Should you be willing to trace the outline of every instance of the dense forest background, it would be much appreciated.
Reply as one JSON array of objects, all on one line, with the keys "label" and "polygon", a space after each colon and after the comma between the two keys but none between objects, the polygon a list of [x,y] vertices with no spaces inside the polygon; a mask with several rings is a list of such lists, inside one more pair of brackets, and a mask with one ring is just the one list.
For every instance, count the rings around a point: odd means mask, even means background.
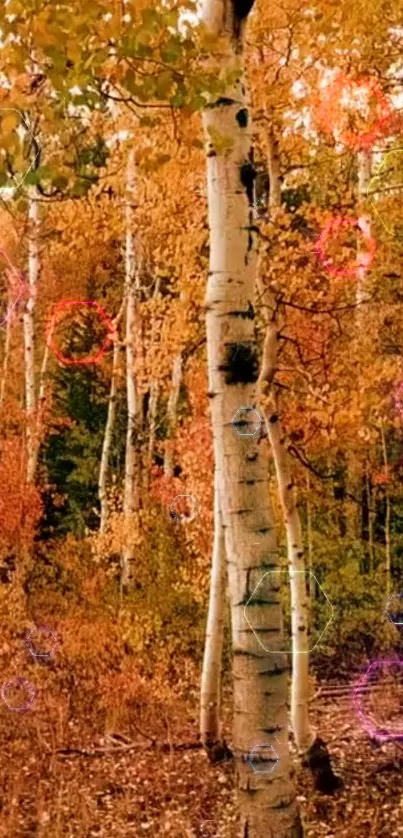
[{"label": "dense forest background", "polygon": [[[229,605],[224,603],[220,736],[213,744],[198,734],[199,698],[209,599],[214,533],[217,538],[209,366],[213,363],[206,336],[206,279],[211,273],[212,228],[215,241],[225,241],[233,207],[227,178],[207,176],[210,142],[217,157],[228,162],[234,146],[228,131],[206,128],[210,112],[229,107],[228,90],[238,82],[243,55],[246,106],[238,112],[238,128],[250,132],[249,161],[239,168],[246,223],[257,247],[255,295],[239,316],[253,320],[257,352],[252,380],[266,378],[249,436],[233,412],[226,418],[241,457],[247,458],[250,437],[269,461],[267,501],[273,507],[280,569],[288,571],[290,556],[286,511],[298,514],[306,563],[309,635],[319,639],[309,657],[309,698],[314,726],[328,746],[340,786],[332,795],[314,785],[289,732],[305,836],[400,836],[402,731],[384,742],[369,736],[353,709],[351,691],[372,660],[400,660],[399,614],[403,563],[402,2],[206,2],[207,17],[193,0],[7,0],[0,14],[0,643],[2,682],[25,678],[35,688],[35,701],[23,713],[0,701],[0,835],[8,838],[61,838],[61,836],[199,836],[297,838],[296,826],[267,832],[242,812],[239,832],[232,763],[233,648]],[[251,363],[242,348],[227,362],[247,384]],[[286,648],[292,644],[290,595],[286,583],[282,594]],[[266,419],[275,414],[284,455],[279,467]],[[281,466],[292,476],[294,507],[283,502]],[[30,696],[28,683],[14,681],[14,708]],[[400,691],[377,678],[385,702],[389,696],[401,707]],[[218,35],[207,26],[211,10],[228,21]],[[264,376],[270,339],[276,340],[274,367]],[[390,717],[384,705],[375,705],[385,727]],[[234,49],[234,64],[228,63],[228,38]],[[33,654],[26,639],[31,632],[37,646]],[[220,195],[229,196],[220,220]],[[240,395],[240,412],[252,409]]]}]

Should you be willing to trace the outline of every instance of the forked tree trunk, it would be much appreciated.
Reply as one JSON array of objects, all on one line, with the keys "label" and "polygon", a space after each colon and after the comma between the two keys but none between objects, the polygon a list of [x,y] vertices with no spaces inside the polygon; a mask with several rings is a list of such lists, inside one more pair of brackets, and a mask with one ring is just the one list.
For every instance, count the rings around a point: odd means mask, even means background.
[{"label": "forked tree trunk", "polygon": [[39,257],[38,234],[39,221],[38,202],[32,197],[32,190],[29,195],[28,217],[29,221],[28,242],[28,278],[29,296],[25,308],[23,316],[24,346],[25,390],[26,420],[27,471],[26,475],[28,483],[32,483],[34,479],[36,463],[36,438],[35,417],[36,405],[35,360],[34,316],[35,310],[39,264]]},{"label": "forked tree trunk", "polygon": [[[246,102],[240,55],[244,22],[244,6],[234,0],[204,0],[204,23],[211,33],[220,36],[220,71],[239,68],[236,81],[205,109],[203,116],[207,150],[208,204],[210,235],[210,261],[206,300],[206,320],[209,388],[219,499],[224,529],[232,628],[234,703],[233,740],[240,809],[241,835],[245,838],[301,838],[302,828],[298,810],[287,736],[287,659],[283,651],[283,622],[277,579],[269,572],[278,569],[279,559],[268,487],[268,452],[258,444],[257,434],[247,437],[239,435],[253,426],[250,411],[237,413],[242,407],[255,407],[258,367],[253,305],[256,267],[256,254],[252,207],[254,171],[252,162],[250,117]],[[279,758],[277,764],[268,746],[277,751]],[[256,550],[255,543],[260,534],[260,547]],[[231,424],[236,413],[238,424]],[[281,745],[274,739],[276,732]]]},{"label": "forked tree trunk", "polygon": [[109,511],[108,504],[107,486],[109,467],[109,461],[114,429],[115,424],[117,392],[120,350],[121,348],[118,329],[124,306],[124,302],[114,321],[113,352],[112,368],[110,390],[108,401],[107,417],[103,442],[98,483],[98,494],[100,505],[100,526],[99,531],[102,533],[106,531]]},{"label": "forked tree trunk", "polygon": [[[281,429],[274,393],[272,391],[270,410],[266,425],[274,460],[280,500],[285,519],[289,568],[291,601],[292,669],[291,696],[291,724],[299,755],[311,770],[314,776],[316,789],[331,795],[340,785],[340,779],[333,773],[327,748],[323,740],[316,736],[316,732],[310,727],[309,712],[309,598],[307,591],[303,541],[301,524],[295,496],[295,490],[290,469],[289,456]],[[278,334],[275,320],[267,326],[263,352],[262,371],[259,382],[261,387],[265,384],[272,385],[277,364],[278,344]]]},{"label": "forked tree trunk", "polygon": [[126,292],[126,376],[127,398],[127,422],[123,511],[124,515],[124,544],[122,560],[122,586],[127,589],[131,587],[134,579],[135,543],[132,533],[134,525],[134,517],[139,508],[139,460],[138,441],[137,437],[139,428],[139,400],[137,390],[134,347],[135,335],[136,310],[138,291],[138,273],[134,250],[133,219],[133,206],[135,187],[135,167],[134,150],[130,150],[128,158],[127,172],[126,221],[126,266],[125,270]]},{"label": "forked tree trunk", "polygon": [[226,601],[225,540],[218,494],[218,474],[215,478],[214,505],[214,539],[207,624],[201,684],[200,729],[201,740],[211,760],[216,762],[219,751],[224,752],[226,747],[221,741],[221,726],[220,715],[222,662]]}]

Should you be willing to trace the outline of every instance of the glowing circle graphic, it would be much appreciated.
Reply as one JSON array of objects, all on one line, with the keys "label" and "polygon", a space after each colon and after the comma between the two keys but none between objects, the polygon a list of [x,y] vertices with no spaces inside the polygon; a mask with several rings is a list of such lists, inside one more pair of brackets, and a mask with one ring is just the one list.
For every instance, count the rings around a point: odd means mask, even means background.
[{"label": "glowing circle graphic", "polygon": [[[370,148],[381,133],[385,125],[392,117],[392,108],[382,92],[380,85],[376,80],[369,78],[355,80],[340,74],[323,92],[323,96],[316,110],[316,119],[320,128],[334,135],[339,141],[355,150]],[[360,107],[365,113],[365,130],[359,132],[350,127],[348,116],[349,109],[356,111],[356,117]],[[348,123],[346,128],[341,127],[344,121]]]}]

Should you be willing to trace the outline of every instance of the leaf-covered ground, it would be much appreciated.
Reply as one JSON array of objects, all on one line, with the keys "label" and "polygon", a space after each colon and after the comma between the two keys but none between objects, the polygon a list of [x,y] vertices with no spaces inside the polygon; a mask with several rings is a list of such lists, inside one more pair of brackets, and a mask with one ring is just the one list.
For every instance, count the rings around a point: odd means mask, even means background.
[{"label": "leaf-covered ground", "polygon": [[[237,835],[235,799],[231,764],[211,767],[203,752],[197,749],[160,751],[143,734],[153,737],[153,730],[139,731],[129,740],[137,743],[136,747],[127,746],[127,731],[119,738],[94,737],[84,724],[71,720],[63,732],[48,726],[39,711],[25,714],[11,713],[2,708],[0,714],[1,736],[1,799],[0,838],[90,838],[136,838],[143,835],[176,838],[233,838]],[[397,743],[374,744],[360,728],[349,700],[326,703],[320,697],[316,702],[314,721],[329,745],[335,770],[344,780],[344,789],[331,799],[313,792],[311,779],[306,769],[299,772],[298,791],[304,819],[306,838],[395,838],[403,835],[402,815],[403,811],[402,777],[403,749]],[[197,732],[197,708],[179,706],[177,715],[171,711],[164,722],[168,743],[193,742]],[[67,752],[75,748],[89,751],[117,748],[116,752],[93,756]],[[66,752],[54,754],[55,748]]]}]

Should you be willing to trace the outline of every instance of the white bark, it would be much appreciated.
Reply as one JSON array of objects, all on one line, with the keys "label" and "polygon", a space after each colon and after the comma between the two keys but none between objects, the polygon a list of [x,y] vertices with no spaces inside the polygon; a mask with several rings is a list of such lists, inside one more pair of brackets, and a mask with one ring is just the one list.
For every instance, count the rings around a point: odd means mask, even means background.
[{"label": "white bark", "polygon": [[167,438],[165,446],[164,465],[164,472],[166,476],[173,477],[174,463],[174,437],[177,424],[177,412],[182,375],[182,368],[183,364],[182,353],[180,352],[174,358],[172,372],[171,386],[167,408]]},{"label": "white bark", "polygon": [[[371,152],[366,150],[358,152],[358,199],[359,215],[361,227],[369,234],[371,233],[371,221],[370,216],[363,212],[362,203],[366,197],[371,177],[372,157]],[[367,269],[365,266],[365,255],[367,254],[358,247],[357,258],[358,267],[357,270],[356,291],[357,317],[357,324],[360,330],[361,330],[365,316],[365,307],[364,303],[368,300],[369,296],[367,285]]]},{"label": "white bark", "polygon": [[34,318],[37,290],[37,285],[39,269],[39,247],[38,240],[39,218],[38,204],[30,190],[28,213],[29,222],[28,243],[28,275],[29,297],[25,307],[23,318],[24,344],[25,386],[25,399],[27,423],[26,430],[27,454],[27,482],[31,483],[34,479],[36,463],[36,439],[35,416],[36,407],[35,358]]},{"label": "white bark", "polygon": [[201,742],[208,748],[220,740],[221,734],[220,711],[222,659],[224,632],[226,595],[225,541],[221,515],[217,474],[215,478],[214,503],[214,537],[208,614],[201,684],[200,728]]},{"label": "white bark", "polygon": [[[281,504],[285,520],[289,569],[291,598],[292,665],[291,700],[291,719],[293,731],[299,754],[307,753],[314,741],[315,735],[309,724],[309,599],[306,589],[306,573],[301,523],[296,501],[288,454],[280,425],[280,421],[275,402],[274,393],[271,397],[272,410],[266,422],[267,429],[273,455]],[[267,326],[262,367],[261,382],[272,383],[276,367],[278,344],[276,323],[272,322]]]},{"label": "white bark", "polygon": [[123,312],[124,302],[114,321],[113,353],[110,391],[108,401],[107,417],[103,442],[98,483],[98,493],[101,511],[100,520],[100,533],[106,532],[108,517],[108,505],[107,486],[109,466],[109,460],[115,423],[117,391],[119,365],[120,345],[118,326]]},{"label": "white bark", "polygon": [[[207,149],[208,205],[210,235],[210,261],[206,300],[206,322],[209,386],[215,458],[225,540],[232,629],[234,692],[234,714],[233,739],[241,818],[241,834],[250,838],[296,838],[302,834],[288,749],[287,724],[287,659],[282,650],[282,613],[278,589],[268,571],[278,568],[279,560],[268,488],[268,455],[255,436],[241,438],[231,421],[241,406],[255,406],[257,351],[253,318],[249,315],[255,292],[256,252],[253,225],[253,181],[251,167],[251,125],[244,92],[245,79],[240,68],[238,79],[217,102],[211,102],[203,115]],[[235,16],[236,3],[222,0],[205,0],[204,23],[211,32],[226,37],[220,44],[221,70],[226,70],[238,63],[243,25]],[[246,756],[257,746],[276,744],[274,736],[278,732],[279,762],[273,770],[253,771]],[[257,551],[255,545],[258,534],[262,537]],[[253,597],[259,585],[259,598]]]},{"label": "white bark", "polygon": [[8,316],[6,324],[6,329],[4,349],[4,355],[3,360],[1,381],[0,390],[0,408],[2,405],[4,400],[7,382],[9,359],[10,355],[11,337],[11,318]]},{"label": "white bark", "polygon": [[123,511],[124,515],[125,544],[123,550],[122,573],[122,585],[129,587],[133,580],[133,567],[135,559],[135,549],[133,540],[130,533],[134,515],[139,507],[139,453],[136,447],[136,435],[138,428],[138,412],[139,408],[135,369],[135,356],[134,349],[136,310],[138,290],[138,277],[134,248],[133,223],[133,204],[135,188],[135,167],[134,150],[130,150],[128,158],[127,171],[126,227],[125,270],[126,298],[126,376],[127,398],[127,422]]},{"label": "white bark", "polygon": [[[385,590],[387,599],[389,599],[391,594],[391,508],[388,484],[386,481],[384,490],[385,490],[386,515],[385,518],[385,564],[384,568],[385,576]],[[389,467],[385,434],[383,422],[381,421],[380,427],[381,429],[382,451],[386,476],[386,480],[388,481],[389,477]]]}]

